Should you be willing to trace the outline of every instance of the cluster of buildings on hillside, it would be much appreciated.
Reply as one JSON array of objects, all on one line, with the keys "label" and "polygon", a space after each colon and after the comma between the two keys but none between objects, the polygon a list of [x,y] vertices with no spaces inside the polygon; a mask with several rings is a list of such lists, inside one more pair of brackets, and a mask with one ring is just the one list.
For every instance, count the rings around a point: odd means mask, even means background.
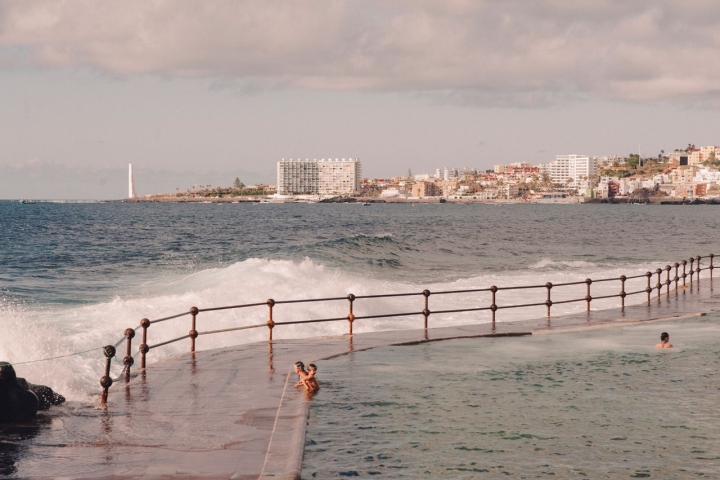
[{"label": "cluster of buildings on hillside", "polygon": [[[524,162],[495,165],[492,170],[481,171],[469,169],[439,168],[433,172],[386,179],[361,179],[361,162],[358,158],[340,159],[284,159],[277,163],[277,194],[281,196],[292,195],[309,195],[330,196],[359,194],[387,198],[412,198],[435,197],[457,198],[468,197],[482,200],[524,198],[531,199],[535,196],[546,196],[550,192],[561,192],[565,195],[605,198],[630,195],[638,189],[651,190],[653,194],[662,194],[676,198],[696,198],[720,193],[720,170],[715,166],[720,158],[720,147],[710,146],[698,148],[690,144],[686,150],[677,150],[665,156],[661,154],[655,159],[626,158],[617,156],[594,157],[585,155],[559,155],[549,163],[534,165]],[[641,170],[648,173],[629,175],[644,163],[652,163],[654,168]]]}]

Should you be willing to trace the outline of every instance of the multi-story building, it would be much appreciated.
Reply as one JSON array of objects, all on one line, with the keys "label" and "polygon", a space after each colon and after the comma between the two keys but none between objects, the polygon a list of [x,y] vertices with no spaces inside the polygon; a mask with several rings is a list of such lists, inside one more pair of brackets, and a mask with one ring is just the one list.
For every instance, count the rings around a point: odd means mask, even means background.
[{"label": "multi-story building", "polygon": [[411,193],[413,197],[425,197],[436,196],[441,193],[435,182],[427,181],[421,181],[415,183],[412,187]]},{"label": "multi-story building", "polygon": [[549,175],[553,183],[563,185],[576,186],[583,180],[587,180],[598,173],[597,158],[584,155],[579,155],[572,154],[568,155],[558,155],[555,160],[547,164],[542,164],[539,172]]},{"label": "multi-story building", "polygon": [[359,159],[346,159],[320,159],[306,160],[282,159],[277,166],[277,191],[278,195],[307,194],[331,195],[336,194],[350,194],[360,190],[361,170],[361,164]]}]

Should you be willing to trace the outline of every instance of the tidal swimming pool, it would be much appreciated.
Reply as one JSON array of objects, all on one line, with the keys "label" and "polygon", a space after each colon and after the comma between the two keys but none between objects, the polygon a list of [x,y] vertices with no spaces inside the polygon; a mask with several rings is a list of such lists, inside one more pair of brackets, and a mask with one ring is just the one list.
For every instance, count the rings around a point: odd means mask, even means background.
[{"label": "tidal swimming pool", "polygon": [[[717,478],[720,474],[720,376],[720,314],[689,319],[633,325],[617,328],[511,338],[453,340],[412,346],[382,347],[317,363],[322,389],[311,403],[302,474],[303,479],[350,477],[396,478],[631,478]],[[662,331],[669,331],[673,349],[659,350],[654,348]]]}]

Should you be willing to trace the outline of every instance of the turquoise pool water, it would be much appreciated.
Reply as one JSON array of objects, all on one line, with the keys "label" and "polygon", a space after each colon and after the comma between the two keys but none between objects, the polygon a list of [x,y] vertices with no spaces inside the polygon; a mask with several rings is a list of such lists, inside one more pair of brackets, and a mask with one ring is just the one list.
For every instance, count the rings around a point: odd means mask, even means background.
[{"label": "turquoise pool water", "polygon": [[[606,329],[515,338],[456,340],[401,347],[383,347],[318,363],[321,392],[312,400],[302,475],[303,479],[348,477],[407,478],[691,478],[720,476],[720,376],[720,314],[690,319]],[[662,331],[669,331],[674,350],[657,350],[653,347]]]}]

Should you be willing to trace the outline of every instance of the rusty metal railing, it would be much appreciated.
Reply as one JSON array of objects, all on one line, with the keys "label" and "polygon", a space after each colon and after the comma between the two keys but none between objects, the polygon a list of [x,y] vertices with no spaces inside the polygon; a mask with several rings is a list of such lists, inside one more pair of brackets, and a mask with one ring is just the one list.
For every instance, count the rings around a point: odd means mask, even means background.
[{"label": "rusty metal railing", "polygon": [[[351,293],[346,296],[290,300],[279,300],[269,299],[264,302],[205,308],[191,307],[189,311],[153,320],[143,318],[138,327],[126,329],[122,338],[114,345],[107,345],[103,350],[106,358],[105,371],[100,383],[103,389],[101,399],[102,404],[107,403],[108,391],[114,381],[110,375],[111,363],[116,354],[116,349],[125,341],[126,351],[122,362],[124,366],[122,375],[115,380],[123,379],[127,383],[130,379],[130,372],[134,362],[132,351],[132,341],[138,330],[142,329],[142,343],[137,347],[140,358],[140,368],[146,369],[146,356],[150,350],[190,338],[190,352],[195,352],[196,340],[198,336],[268,327],[268,340],[272,345],[274,328],[278,326],[348,321],[348,334],[353,336],[353,325],[355,321],[362,320],[420,316],[424,319],[423,328],[427,330],[430,316],[450,313],[490,311],[492,333],[496,334],[496,318],[498,310],[535,307],[545,307],[548,320],[551,315],[551,308],[556,305],[586,302],[586,311],[590,313],[592,301],[618,297],[621,301],[621,311],[625,310],[625,300],[628,296],[647,294],[647,304],[651,305],[652,295],[656,290],[658,302],[661,301],[663,286],[669,298],[672,282],[677,292],[681,281],[683,288],[695,281],[699,283],[701,272],[708,270],[712,280],[714,253],[705,257],[697,256],[642,274],[599,279],[595,280],[589,278],[580,281],[534,285],[499,287],[494,285],[486,288],[450,290],[432,292],[426,289],[421,292],[356,295]],[[199,313],[251,308],[268,306],[268,321],[259,324],[198,332],[196,320]],[[332,302],[348,301],[349,313],[345,316],[303,320],[277,321],[273,316],[274,306],[307,303]],[[414,297],[423,297],[423,309],[419,311],[385,313],[370,315],[355,315],[355,301],[388,298]],[[444,296],[490,292],[490,304],[478,307],[451,309],[429,310],[429,296]],[[191,327],[188,334],[150,345],[148,341],[148,329],[153,325],[183,317],[191,315]],[[546,301],[517,304],[497,305],[497,292],[517,290],[537,290],[546,289]],[[552,289],[585,285],[585,297],[552,301]],[[594,283],[620,281],[620,291],[615,294],[592,296],[591,287]],[[647,278],[646,288],[626,292],[626,281]],[[709,265],[702,267],[701,263],[702,258],[709,259]],[[657,275],[656,283],[652,285],[652,278]],[[664,271],[667,278],[661,279]],[[673,267],[675,275],[671,278]]]}]

